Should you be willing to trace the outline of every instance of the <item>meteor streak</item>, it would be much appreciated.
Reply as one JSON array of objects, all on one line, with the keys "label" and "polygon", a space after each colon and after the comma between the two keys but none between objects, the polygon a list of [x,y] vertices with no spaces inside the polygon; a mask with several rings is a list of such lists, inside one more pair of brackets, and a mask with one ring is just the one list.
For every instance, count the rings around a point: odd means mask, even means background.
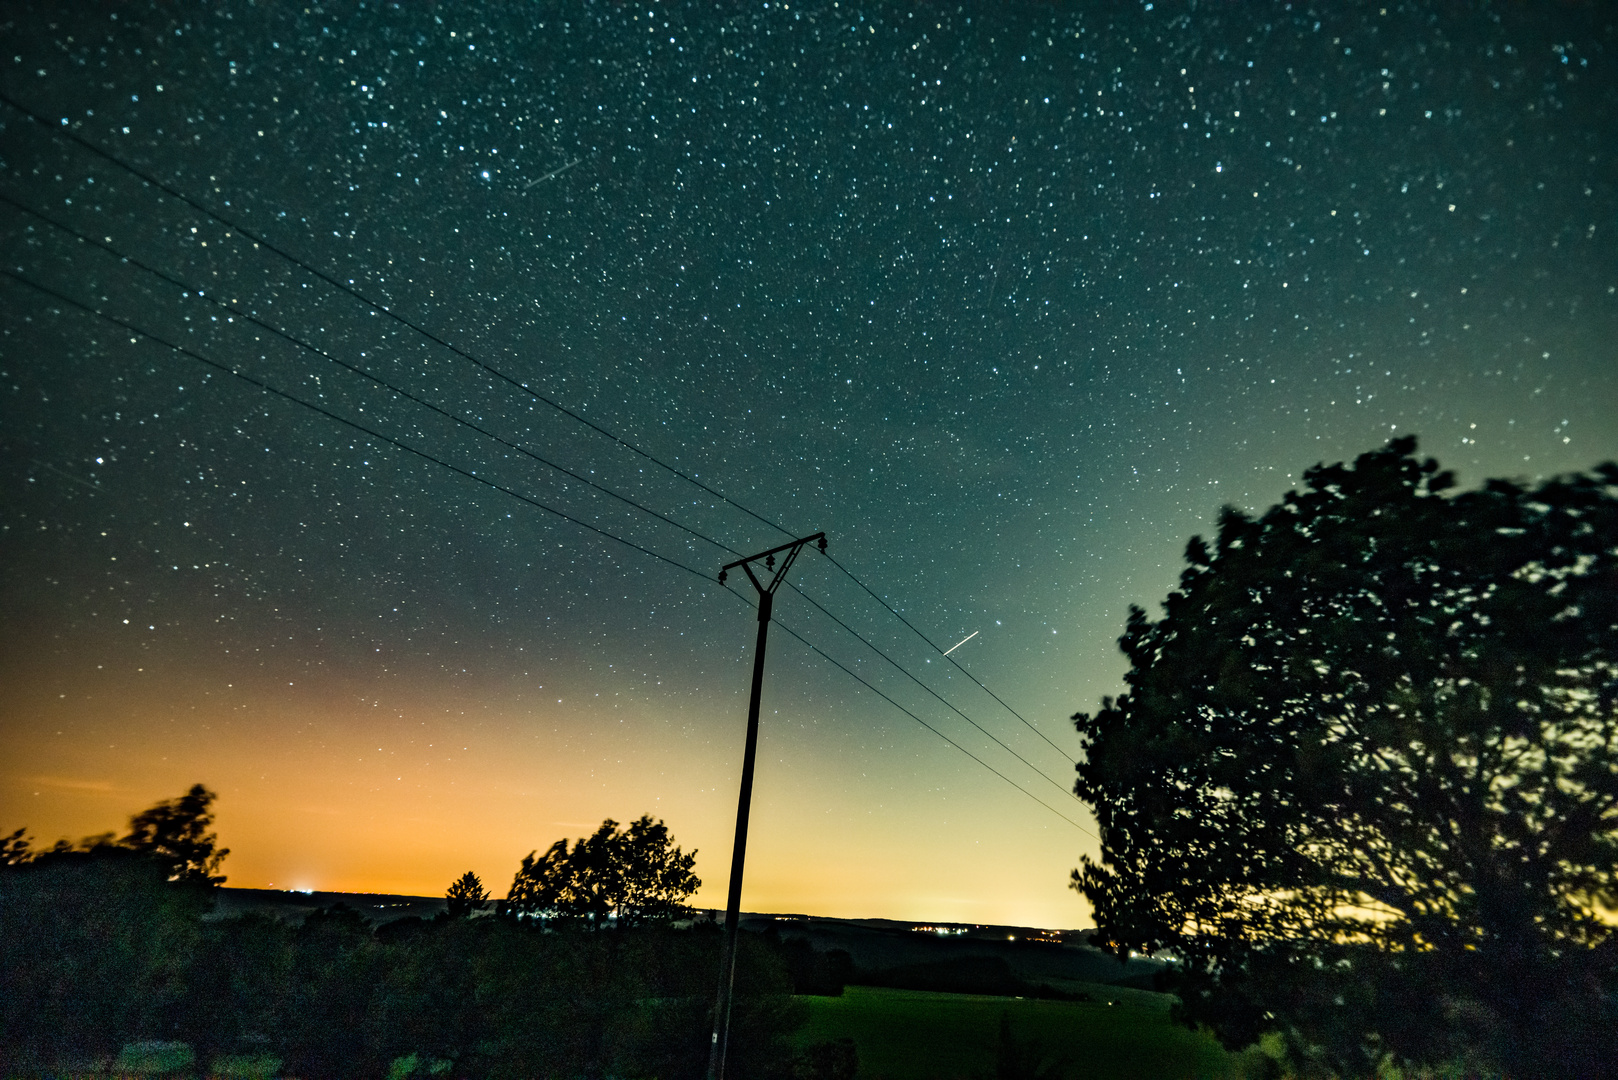
[{"label": "meteor streak", "polygon": [[959,642],[943,653],[943,655],[947,656],[956,649],[977,635],[980,631],[974,631]]},{"label": "meteor streak", "polygon": [[524,186],[523,191],[525,192],[543,182],[559,175],[583,161],[580,157],[531,181]]}]

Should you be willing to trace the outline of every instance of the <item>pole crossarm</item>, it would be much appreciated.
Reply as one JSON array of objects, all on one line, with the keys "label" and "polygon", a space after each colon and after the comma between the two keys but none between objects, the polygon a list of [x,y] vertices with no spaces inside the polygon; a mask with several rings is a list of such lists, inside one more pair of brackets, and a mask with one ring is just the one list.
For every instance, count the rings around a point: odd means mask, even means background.
[{"label": "pole crossarm", "polygon": [[[724,1080],[736,961],[736,940],[756,754],[766,644],[775,593],[804,546],[814,541],[823,554],[827,544],[824,532],[818,532],[725,565],[717,578],[724,585],[729,570],[741,566],[758,594],[758,626],[745,747],[728,893],[719,985],[707,1076],[709,1080]],[[767,585],[754,572],[753,564],[763,560]],[[777,565],[777,555],[786,552]]]},{"label": "pole crossarm", "polygon": [[[718,579],[722,585],[727,581],[728,571],[740,566],[760,593],[773,594],[785,576],[787,571],[805,544],[816,542],[820,551],[824,554],[827,544],[825,533],[819,532],[777,546],[757,554],[730,562],[721,568]],[[775,571],[771,582],[768,586],[762,585],[754,574],[751,564],[764,559],[767,568]],[[775,568],[774,556],[783,551],[790,551],[779,568]]]}]

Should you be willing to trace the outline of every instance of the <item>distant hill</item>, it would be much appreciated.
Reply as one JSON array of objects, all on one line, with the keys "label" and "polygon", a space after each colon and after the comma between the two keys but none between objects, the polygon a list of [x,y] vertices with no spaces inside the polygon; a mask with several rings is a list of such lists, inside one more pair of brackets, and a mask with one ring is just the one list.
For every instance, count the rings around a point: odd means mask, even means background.
[{"label": "distant hill", "polygon": [[[1149,988],[1163,962],[1139,957],[1123,961],[1088,944],[1088,931],[983,924],[921,923],[882,919],[840,919],[801,915],[743,913],[740,927],[754,933],[774,933],[784,942],[802,940],[819,953],[846,953],[853,983],[963,993],[1060,996],[1094,983]],[[379,926],[406,917],[432,918],[445,909],[444,898],[385,894],[221,888],[214,918],[255,912],[297,922],[319,908],[344,904]],[[722,918],[722,912],[699,911],[696,922]]]},{"label": "distant hill", "polygon": [[230,917],[252,912],[270,915],[298,923],[308,914],[321,908],[343,904],[359,912],[374,924],[380,925],[401,918],[415,916],[430,918],[445,910],[445,898],[386,894],[331,892],[327,891],[293,891],[223,887],[218,890],[214,916]]},{"label": "distant hill", "polygon": [[802,937],[818,952],[846,951],[855,969],[854,982],[870,985],[994,994],[1034,992],[1042,984],[1060,992],[1070,984],[1107,984],[1151,988],[1153,976],[1165,966],[1161,961],[1138,956],[1124,961],[1088,944],[1088,931],[1056,931],[1027,927],[972,924],[910,923],[892,920],[847,920],[805,916],[747,915],[742,927],[759,933],[773,930],[785,941]]}]

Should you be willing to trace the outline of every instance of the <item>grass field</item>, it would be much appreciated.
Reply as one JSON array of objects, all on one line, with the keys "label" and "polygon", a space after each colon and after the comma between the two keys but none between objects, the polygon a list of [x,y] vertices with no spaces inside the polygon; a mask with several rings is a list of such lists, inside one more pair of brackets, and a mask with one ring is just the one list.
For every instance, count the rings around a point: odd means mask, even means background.
[{"label": "grass field", "polygon": [[805,997],[811,1017],[797,1038],[803,1044],[852,1037],[859,1055],[861,1080],[993,1080],[1002,1014],[1009,1017],[1014,1041],[1039,1047],[1043,1064],[1059,1063],[1047,1076],[1075,1080],[1232,1080],[1248,1075],[1246,1055],[1228,1055],[1211,1036],[1174,1025],[1169,1018],[1170,997],[1104,986],[1091,987],[1092,1003],[949,994],[849,986],[842,997]]}]

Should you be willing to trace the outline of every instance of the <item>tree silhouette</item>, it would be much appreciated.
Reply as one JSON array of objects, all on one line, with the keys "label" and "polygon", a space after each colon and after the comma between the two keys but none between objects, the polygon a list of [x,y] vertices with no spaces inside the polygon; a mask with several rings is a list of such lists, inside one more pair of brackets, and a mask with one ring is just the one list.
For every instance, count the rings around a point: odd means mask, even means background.
[{"label": "tree silhouette", "polygon": [[446,892],[446,913],[453,918],[467,917],[473,913],[484,911],[490,898],[479,877],[473,872],[469,870],[449,886]]},{"label": "tree silhouette", "polygon": [[614,847],[622,890],[613,907],[620,922],[665,921],[689,913],[684,901],[702,884],[692,872],[696,851],[686,856],[674,845],[665,824],[644,815],[616,837]]},{"label": "tree silhouette", "polygon": [[596,833],[569,846],[565,839],[556,841],[542,856],[532,851],[522,862],[501,910],[509,915],[551,918],[569,924],[600,928],[611,920],[620,926],[673,918],[687,911],[683,901],[702,884],[691,871],[697,853],[684,854],[673,843],[665,824],[644,815],[622,831],[615,820],[606,819]]},{"label": "tree silhouette", "polygon": [[116,842],[110,832],[74,843],[63,839],[44,851],[35,851],[21,828],[0,839],[0,1033],[0,1074],[45,1075],[60,1060],[109,1056],[121,1043],[170,1030],[185,998],[184,986],[204,915],[214,904],[209,887],[225,880],[214,872],[228,852],[217,849],[210,808],[215,795],[199,784],[178,799],[162,802],[131,818],[129,835]]},{"label": "tree silhouette", "polygon": [[230,849],[217,849],[217,835],[208,831],[214,820],[211,807],[217,795],[199,783],[194,785],[180,798],[160,802],[130,819],[130,833],[118,841],[118,846],[153,857],[167,867],[169,880],[206,885],[220,885],[226,877],[216,872]]},{"label": "tree silhouette", "polygon": [[12,833],[0,839],[0,866],[18,866],[29,862],[34,856],[30,838],[26,836],[26,827],[17,829]]},{"label": "tree silhouette", "polygon": [[[323,1080],[411,1071],[417,1076],[553,1077],[622,1076],[698,1077],[706,1063],[719,936],[711,926],[678,933],[654,924],[604,934],[534,933],[532,924],[494,918],[395,921],[374,929],[359,912],[341,905],[312,912],[299,923],[262,913],[213,913],[215,893],[173,876],[175,847],[156,842],[173,831],[174,803],[137,816],[149,851],[118,844],[110,835],[33,852],[23,831],[0,836],[0,849],[15,854],[0,875],[0,1077],[63,1076],[110,1068],[121,1047],[151,1042],[190,1044],[199,1075],[224,1074],[229,1058],[281,1059],[280,1074]],[[804,1017],[780,948],[748,934],[740,955],[732,1049],[737,1075],[849,1080],[857,1065],[852,1047],[808,1052],[806,1065],[789,1037]],[[608,851],[607,870],[637,881],[605,886],[591,895],[615,896],[607,914],[629,920],[669,913],[697,882],[661,824],[646,818],[621,831],[609,821],[585,855]],[[475,875],[463,875],[448,891],[473,903],[487,896]],[[215,853],[195,853],[206,868]],[[601,874],[589,861],[579,875]]]},{"label": "tree silhouette", "polygon": [[1502,481],[1449,497],[1450,480],[1406,438],[1345,465],[1310,469],[1303,486],[1257,520],[1227,508],[1214,551],[1194,537],[1185,551],[1188,565],[1157,623],[1135,608],[1120,644],[1131,663],[1125,695],[1075,719],[1087,750],[1075,791],[1095,807],[1103,838],[1100,863],[1086,858],[1073,883],[1092,902],[1102,938],[1118,949],[1169,950],[1181,959],[1186,1019],[1211,1023],[1231,1045],[1245,1044],[1267,1029],[1286,1034],[1296,1055],[1350,1076],[1392,1065],[1448,1063],[1520,1076],[1613,1076],[1618,947],[1597,909],[1618,906],[1618,465],[1528,488]]}]

